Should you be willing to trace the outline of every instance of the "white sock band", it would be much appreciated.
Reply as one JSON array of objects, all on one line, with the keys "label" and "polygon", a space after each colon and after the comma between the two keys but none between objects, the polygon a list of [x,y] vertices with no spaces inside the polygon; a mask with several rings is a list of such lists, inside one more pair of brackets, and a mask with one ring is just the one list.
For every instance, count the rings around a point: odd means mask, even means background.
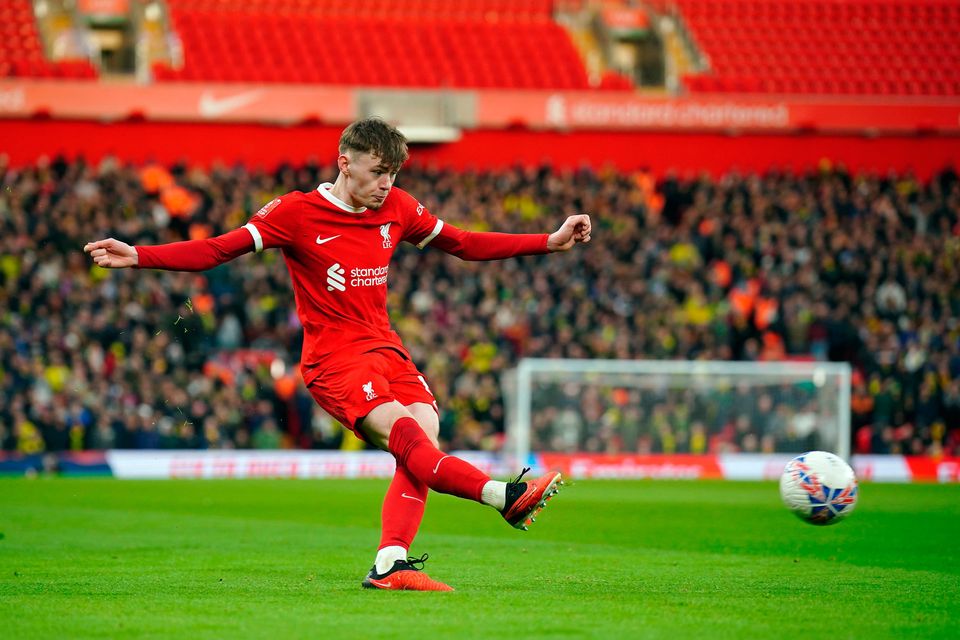
[{"label": "white sock band", "polygon": [[505,498],[506,482],[491,480],[486,483],[482,489],[481,499],[483,503],[491,506],[498,510],[502,510],[505,505]]},{"label": "white sock band", "polygon": [[375,562],[375,570],[378,575],[381,575],[392,569],[396,560],[405,560],[407,556],[408,550],[400,546],[387,546],[378,551]]}]

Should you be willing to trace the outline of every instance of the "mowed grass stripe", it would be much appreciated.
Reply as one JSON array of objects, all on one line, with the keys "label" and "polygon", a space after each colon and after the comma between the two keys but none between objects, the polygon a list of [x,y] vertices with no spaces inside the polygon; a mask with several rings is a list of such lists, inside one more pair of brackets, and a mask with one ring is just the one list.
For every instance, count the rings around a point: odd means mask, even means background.
[{"label": "mowed grass stripe", "polygon": [[529,533],[512,531],[494,511],[444,496],[433,496],[414,553],[429,551],[431,574],[458,587],[454,594],[373,593],[358,588],[377,543],[384,481],[204,481],[138,482],[103,479],[46,479],[0,480],[0,626],[14,638],[77,637],[324,637],[545,637],[766,637],[827,630],[835,637],[950,637],[960,609],[954,534],[960,527],[960,489],[948,486],[864,485],[864,500],[849,521],[824,529],[804,525],[780,507],[775,483],[664,482],[581,482],[564,490]]}]

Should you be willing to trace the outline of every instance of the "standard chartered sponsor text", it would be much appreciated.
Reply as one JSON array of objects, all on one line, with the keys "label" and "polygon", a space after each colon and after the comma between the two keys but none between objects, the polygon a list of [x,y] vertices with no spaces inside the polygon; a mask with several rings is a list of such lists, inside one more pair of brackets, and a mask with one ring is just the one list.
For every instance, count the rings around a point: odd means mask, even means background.
[{"label": "standard chartered sponsor text", "polygon": [[358,287],[377,286],[386,285],[389,266],[382,266],[371,268],[353,268],[350,272],[351,281],[350,282],[351,286]]},{"label": "standard chartered sponsor text", "polygon": [[577,125],[663,126],[686,127],[708,126],[758,128],[782,128],[790,125],[790,112],[787,104],[773,103],[757,105],[729,103],[718,104],[702,103],[680,104],[665,103],[647,104],[623,104],[586,101],[569,104],[569,123]]}]

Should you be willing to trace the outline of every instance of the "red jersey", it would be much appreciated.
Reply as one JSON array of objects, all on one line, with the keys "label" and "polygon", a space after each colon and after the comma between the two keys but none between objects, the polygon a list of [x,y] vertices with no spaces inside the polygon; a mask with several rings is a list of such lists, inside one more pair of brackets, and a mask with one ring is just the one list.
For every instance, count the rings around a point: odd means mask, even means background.
[{"label": "red jersey", "polygon": [[429,244],[466,260],[489,260],[547,252],[547,234],[513,234],[463,231],[438,219],[404,190],[393,187],[379,209],[353,208],[332,195],[329,182],[308,193],[291,192],[268,203],[241,228],[215,238],[151,246],[137,246],[138,267],[198,271],[226,262],[252,250],[281,248],[293,283],[298,315],[305,330],[301,367],[307,385],[329,365],[384,346],[396,349],[410,358],[399,337],[391,328],[386,306],[389,263],[398,244],[405,240],[422,249]]},{"label": "red jersey", "polygon": [[423,248],[439,234],[444,224],[406,192],[394,187],[378,210],[351,207],[332,195],[326,183],[310,193],[292,192],[274,200],[254,215],[245,227],[253,236],[256,251],[274,247],[282,250],[292,281],[299,318],[304,328],[304,342],[301,362],[306,379],[309,370],[319,370],[332,356],[347,357],[381,347],[393,347],[406,353],[399,337],[391,328],[386,308],[388,275],[392,256],[402,240]]}]

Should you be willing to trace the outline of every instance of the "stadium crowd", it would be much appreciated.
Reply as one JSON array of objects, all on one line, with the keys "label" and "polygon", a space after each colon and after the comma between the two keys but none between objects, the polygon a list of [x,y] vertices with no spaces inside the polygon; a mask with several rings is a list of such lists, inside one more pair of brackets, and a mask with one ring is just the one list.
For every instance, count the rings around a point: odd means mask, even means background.
[{"label": "stadium crowd", "polygon": [[[851,175],[838,166],[800,175],[772,170],[765,175],[652,179],[646,172],[558,171],[545,167],[478,173],[413,166],[402,171],[398,183],[441,218],[474,230],[544,232],[570,213],[592,213],[595,239],[584,251],[491,264],[462,262],[439,251],[401,247],[391,266],[389,308],[393,322],[432,386],[441,407],[441,438],[450,449],[496,449],[502,445],[505,414],[501,377],[521,357],[701,359],[748,360],[800,358],[851,362],[854,452],[960,455],[960,184],[951,169],[924,184],[909,175]],[[335,177],[333,165],[282,166],[274,172],[240,167],[130,166],[108,159],[96,165],[58,158],[14,169],[0,156],[0,449],[25,453],[106,448],[328,448],[358,446],[311,400],[295,375],[301,334],[281,253],[249,255],[205,273],[107,271],[93,266],[80,249],[86,241],[112,236],[134,243],[149,244],[212,236],[240,226],[264,203],[289,190],[308,190]],[[534,415],[534,446],[541,449],[607,451],[791,451],[809,444],[818,415],[809,398],[787,402],[790,390],[748,394],[708,420],[682,390],[641,402],[623,389],[560,390]]]}]

